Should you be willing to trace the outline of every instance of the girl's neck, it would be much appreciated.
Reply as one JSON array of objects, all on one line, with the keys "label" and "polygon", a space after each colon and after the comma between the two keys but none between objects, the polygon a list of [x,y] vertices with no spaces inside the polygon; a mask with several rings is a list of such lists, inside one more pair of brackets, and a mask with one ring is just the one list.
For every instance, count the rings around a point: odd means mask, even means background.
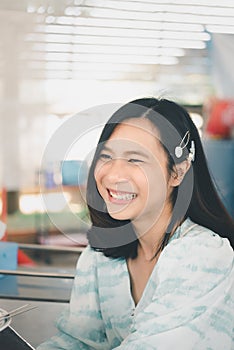
[{"label": "girl's neck", "polygon": [[154,225],[150,227],[150,229],[144,231],[142,225],[139,227],[141,225],[134,225],[135,230],[137,234],[139,242],[138,251],[139,255],[140,255],[145,258],[146,261],[152,261],[152,259],[155,255],[155,254],[158,250],[161,244],[168,227],[171,220],[171,213],[167,212],[169,213],[163,213]]}]

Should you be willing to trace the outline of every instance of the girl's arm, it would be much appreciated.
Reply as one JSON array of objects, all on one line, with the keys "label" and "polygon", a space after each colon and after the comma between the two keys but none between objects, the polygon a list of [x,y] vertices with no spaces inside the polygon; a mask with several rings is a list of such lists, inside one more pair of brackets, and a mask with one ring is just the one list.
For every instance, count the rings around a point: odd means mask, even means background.
[{"label": "girl's arm", "polygon": [[36,350],[53,350],[57,349],[62,350],[110,350],[106,337],[104,325],[100,309],[98,294],[98,288],[96,274],[96,259],[95,252],[92,251],[90,247],[87,247],[78,260],[76,277],[75,278],[68,310],[63,313],[57,322],[58,334],[39,346]]}]

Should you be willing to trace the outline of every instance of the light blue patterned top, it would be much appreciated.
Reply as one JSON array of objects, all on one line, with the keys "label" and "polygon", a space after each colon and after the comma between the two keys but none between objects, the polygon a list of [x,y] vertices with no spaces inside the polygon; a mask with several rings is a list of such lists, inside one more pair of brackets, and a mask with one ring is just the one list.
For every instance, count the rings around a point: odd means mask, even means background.
[{"label": "light blue patterned top", "polygon": [[176,231],[173,237],[161,254],[156,264],[140,300],[136,307],[131,294],[129,273],[125,259],[111,259],[87,247],[79,259],[69,309],[63,313],[58,321],[58,327],[59,333],[47,342],[41,345],[38,350],[64,349],[69,350],[150,350],[234,350],[234,279],[233,252],[228,240],[201,226],[195,224],[188,218]]}]

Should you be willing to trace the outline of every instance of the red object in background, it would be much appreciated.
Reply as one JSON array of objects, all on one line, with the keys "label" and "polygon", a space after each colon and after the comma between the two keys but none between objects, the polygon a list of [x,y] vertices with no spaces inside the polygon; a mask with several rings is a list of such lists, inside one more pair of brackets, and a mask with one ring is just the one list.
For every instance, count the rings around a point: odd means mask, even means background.
[{"label": "red object in background", "polygon": [[30,258],[22,251],[19,248],[18,250],[18,265],[31,266],[36,266],[36,263]]},{"label": "red object in background", "polygon": [[[1,193],[2,193],[1,198],[2,196],[2,210],[0,218],[2,222],[6,223],[7,215],[7,193],[5,188],[2,188]],[[7,231],[5,231],[5,233],[1,240],[4,241],[8,240],[7,239]]]},{"label": "red object in background", "polygon": [[208,135],[213,136],[219,138],[230,138],[231,134],[231,129],[234,125],[234,100],[217,100],[219,99],[212,101],[212,103],[209,107],[209,113],[208,120],[206,126],[206,130],[205,130]]}]

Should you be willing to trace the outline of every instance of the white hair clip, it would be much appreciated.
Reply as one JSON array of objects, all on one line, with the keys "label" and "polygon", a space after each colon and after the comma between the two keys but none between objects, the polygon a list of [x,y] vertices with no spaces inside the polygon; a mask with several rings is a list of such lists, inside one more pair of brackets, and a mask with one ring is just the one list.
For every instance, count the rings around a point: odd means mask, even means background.
[{"label": "white hair clip", "polygon": [[[175,155],[177,158],[181,158],[183,154],[183,150],[187,145],[189,141],[190,136],[189,135],[189,131],[187,131],[181,141],[178,147],[177,145],[175,148]],[[185,143],[183,147],[182,145],[183,143],[186,137],[187,137],[186,143]]]},{"label": "white hair clip", "polygon": [[[190,137],[190,133],[191,132],[187,131],[181,141],[179,145],[175,147],[175,155],[177,158],[181,158],[183,154],[183,150],[188,144]],[[193,161],[195,160],[195,145],[194,141],[191,141],[191,146],[189,152],[188,160]],[[184,141],[186,138],[187,137],[185,144]],[[182,144],[184,143],[184,145]]]},{"label": "white hair clip", "polygon": [[191,141],[191,145],[189,154],[188,159],[190,161],[194,161],[195,159],[195,142],[193,141]]}]

